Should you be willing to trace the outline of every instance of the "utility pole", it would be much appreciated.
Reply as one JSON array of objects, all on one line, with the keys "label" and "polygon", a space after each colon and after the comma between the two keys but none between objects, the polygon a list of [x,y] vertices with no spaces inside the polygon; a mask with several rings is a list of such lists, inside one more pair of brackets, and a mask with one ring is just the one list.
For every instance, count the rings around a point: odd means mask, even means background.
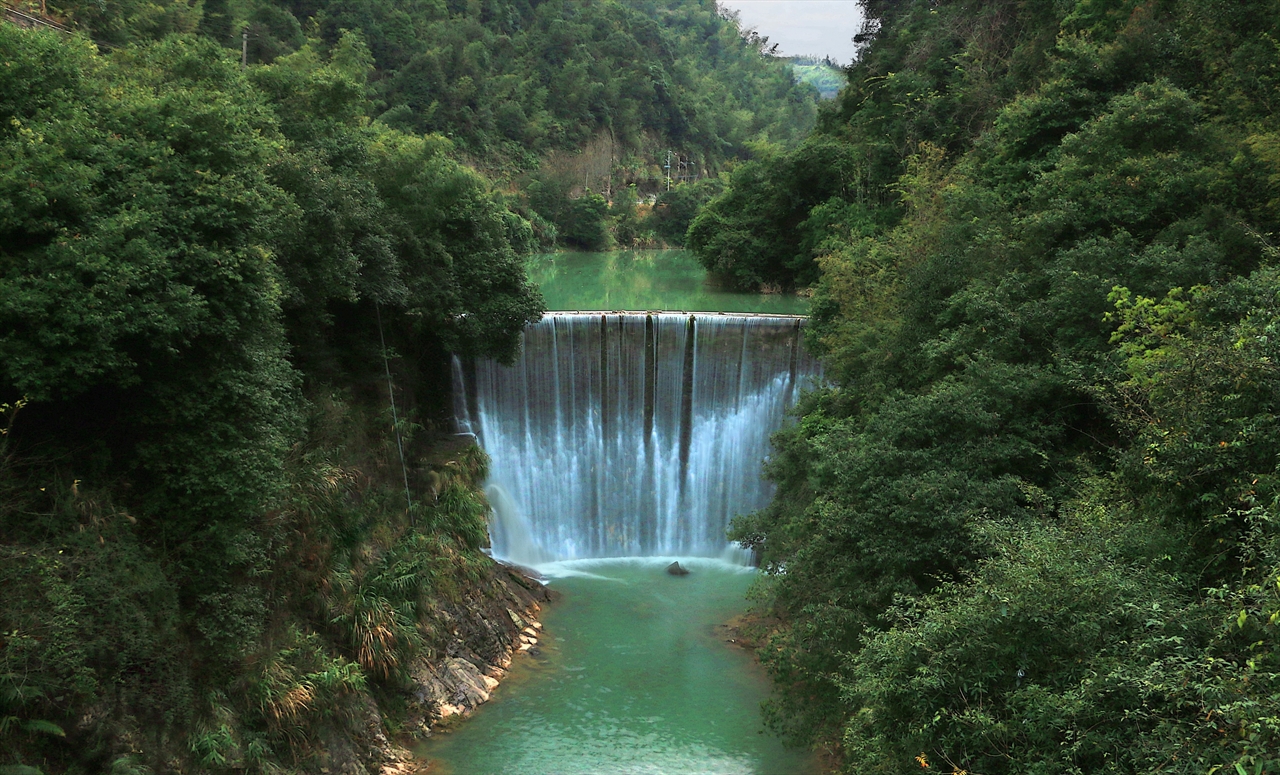
[{"label": "utility pole", "polygon": [[666,153],[666,163],[665,167],[666,171],[667,192],[671,191],[671,160],[672,152],[668,149]]},{"label": "utility pole", "polygon": [[247,67],[247,43],[248,45],[249,34],[246,27],[246,29],[242,31],[242,69]]}]

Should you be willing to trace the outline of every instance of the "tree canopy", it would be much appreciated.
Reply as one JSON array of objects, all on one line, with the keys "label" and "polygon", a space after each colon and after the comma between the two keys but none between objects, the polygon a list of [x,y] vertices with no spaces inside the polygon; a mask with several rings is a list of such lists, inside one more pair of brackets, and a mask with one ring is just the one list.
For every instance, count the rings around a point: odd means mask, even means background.
[{"label": "tree canopy", "polygon": [[[1270,333],[1276,296],[1277,168],[1275,2],[1213,3],[1148,0],[1053,2],[908,2],[868,3],[873,18],[841,96],[800,148],[741,166],[689,228],[690,243],[707,265],[745,284],[815,285],[810,344],[824,356],[830,384],[803,401],[795,426],[779,434],[769,470],[780,490],[771,507],[735,522],[734,535],[757,549],[770,576],[764,595],[784,622],[762,652],[779,684],[772,711],[776,727],[837,752],[848,772],[894,772],[922,768],[961,772],[1270,772],[1279,761],[1277,633],[1276,422]],[[802,182],[814,158],[826,159],[826,189]]]},{"label": "tree canopy", "polygon": [[[428,600],[483,578],[486,505],[474,490],[484,465],[477,457],[446,480],[422,461],[447,410],[448,353],[513,358],[523,328],[543,307],[522,266],[533,230],[479,174],[455,160],[447,138],[407,134],[369,119],[370,52],[353,32],[329,48],[310,44],[252,71],[207,38],[185,33],[100,54],[87,39],[0,24],[0,582],[7,592],[0,610],[0,769],[87,771],[250,766],[257,772],[319,754],[319,730],[378,680],[395,688],[399,665],[440,637]],[[381,418],[389,390],[401,394],[399,424]],[[409,563],[414,583],[387,588],[384,578]],[[378,654],[363,647],[371,630],[386,634]],[[407,502],[410,487],[437,493],[425,503]],[[296,693],[283,711],[271,693]],[[91,706],[100,721],[75,726]],[[393,476],[390,436],[401,446]]]}]

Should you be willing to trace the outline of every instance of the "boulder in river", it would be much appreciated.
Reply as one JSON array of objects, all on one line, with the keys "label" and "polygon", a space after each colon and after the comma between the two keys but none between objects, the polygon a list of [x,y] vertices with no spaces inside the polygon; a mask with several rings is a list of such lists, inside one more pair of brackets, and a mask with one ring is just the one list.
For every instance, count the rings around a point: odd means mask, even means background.
[{"label": "boulder in river", "polygon": [[680,565],[678,561],[676,561],[667,566],[666,570],[669,574],[677,576],[684,576],[689,574],[689,571]]}]

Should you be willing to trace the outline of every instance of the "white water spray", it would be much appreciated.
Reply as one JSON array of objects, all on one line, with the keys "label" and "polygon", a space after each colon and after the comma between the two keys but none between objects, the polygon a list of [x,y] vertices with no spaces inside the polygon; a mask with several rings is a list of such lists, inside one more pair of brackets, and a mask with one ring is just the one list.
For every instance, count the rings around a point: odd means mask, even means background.
[{"label": "white water spray", "polygon": [[492,460],[488,491],[494,511],[493,554],[525,564],[577,558],[658,555],[701,556],[743,560],[744,552],[728,544],[724,532],[733,516],[766,506],[772,489],[760,476],[772,432],[779,428],[804,383],[819,375],[819,364],[802,349],[800,319],[768,316],[653,314],[550,315],[526,329],[522,356],[511,368],[481,360],[468,369],[455,360],[455,402],[460,427],[475,434]]}]

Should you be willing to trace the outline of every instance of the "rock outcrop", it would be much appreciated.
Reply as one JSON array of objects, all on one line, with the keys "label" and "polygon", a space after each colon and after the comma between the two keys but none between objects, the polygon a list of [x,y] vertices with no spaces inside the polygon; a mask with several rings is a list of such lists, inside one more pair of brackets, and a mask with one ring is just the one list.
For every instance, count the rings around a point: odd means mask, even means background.
[{"label": "rock outcrop", "polygon": [[364,697],[359,710],[362,732],[354,736],[337,732],[325,740],[321,772],[331,775],[411,775],[420,771],[423,764],[406,747],[411,738],[430,736],[434,728],[464,718],[488,700],[518,654],[535,650],[543,627],[536,619],[543,605],[551,599],[548,589],[526,569],[498,564],[484,583],[477,584],[471,599],[442,607],[434,612],[434,619],[444,630],[435,650],[418,658],[410,667],[411,685],[408,701],[409,717],[402,728],[407,739],[400,742],[389,739],[382,716],[372,697]]},{"label": "rock outcrop", "polygon": [[550,599],[548,589],[521,569],[503,565],[495,571],[495,580],[486,599],[453,606],[439,612],[440,618],[451,626],[452,640],[442,653],[421,658],[411,668],[413,684],[409,730],[428,735],[433,727],[455,717],[464,717],[489,700],[493,691],[505,675],[515,655],[535,649],[543,627],[536,619],[542,605]]}]

